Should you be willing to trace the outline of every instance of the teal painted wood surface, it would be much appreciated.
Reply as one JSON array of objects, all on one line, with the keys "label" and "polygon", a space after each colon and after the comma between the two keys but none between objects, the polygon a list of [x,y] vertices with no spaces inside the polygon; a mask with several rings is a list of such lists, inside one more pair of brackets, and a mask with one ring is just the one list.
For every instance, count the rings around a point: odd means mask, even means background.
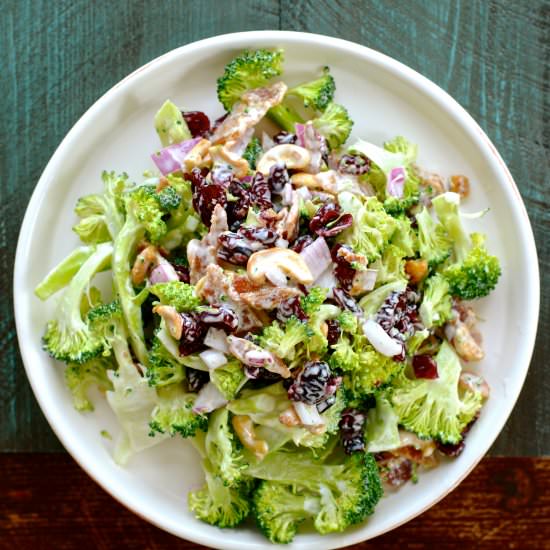
[{"label": "teal painted wood surface", "polygon": [[550,339],[546,336],[550,330],[550,198],[550,5],[547,1],[419,0],[400,1],[240,0],[162,1],[6,0],[0,14],[0,182],[0,352],[0,451],[41,451],[62,449],[43,417],[32,394],[21,363],[14,328],[11,292],[15,245],[24,210],[44,166],[67,131],[96,99],[130,72],[151,59],[175,47],[215,34],[256,29],[287,29],[320,33],[352,40],[388,54],[414,68],[444,88],[468,110],[493,140],[512,172],[526,204],[536,236],[542,276],[541,320],[535,354],[524,390],[508,424],[491,452],[512,455],[550,454],[550,368]]}]

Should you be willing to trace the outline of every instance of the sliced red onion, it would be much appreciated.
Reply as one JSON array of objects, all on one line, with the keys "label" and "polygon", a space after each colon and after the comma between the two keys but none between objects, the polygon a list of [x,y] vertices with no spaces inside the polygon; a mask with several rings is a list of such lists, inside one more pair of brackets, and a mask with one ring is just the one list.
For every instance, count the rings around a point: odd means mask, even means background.
[{"label": "sliced red onion", "polygon": [[389,336],[380,325],[373,320],[369,319],[363,323],[363,332],[366,337],[374,348],[381,354],[389,357],[393,357],[400,354],[403,349],[403,345],[399,342]]},{"label": "sliced red onion", "polygon": [[317,278],[314,285],[319,287],[329,289],[329,293],[326,298],[332,298],[332,289],[338,286],[338,282],[334,274],[332,262],[327,269]]},{"label": "sliced red onion", "polygon": [[282,202],[283,205],[288,206],[292,204],[293,202],[293,188],[291,183],[286,183],[283,188],[281,196]]},{"label": "sliced red onion", "polygon": [[388,177],[386,189],[387,193],[394,197],[401,198],[403,197],[405,178],[406,180],[406,173],[403,167],[392,168]]},{"label": "sliced red onion", "polygon": [[149,276],[149,281],[151,284],[164,283],[174,281],[179,281],[179,277],[177,273],[171,264],[167,262],[166,263],[162,262],[154,268]]},{"label": "sliced red onion", "polygon": [[306,126],[303,124],[299,123],[295,123],[295,132],[297,139],[297,145],[302,146],[300,147],[305,147],[305,134]]},{"label": "sliced red onion", "polygon": [[225,355],[221,352],[217,350],[213,349],[209,349],[199,353],[199,357],[202,359],[209,369],[213,370],[227,364],[227,359]]},{"label": "sliced red onion", "polygon": [[316,405],[312,405],[297,401],[292,403],[296,413],[300,419],[301,423],[305,426],[323,426],[325,423],[323,419],[320,415],[317,409]]},{"label": "sliced red onion", "polygon": [[202,387],[198,394],[193,407],[193,412],[200,414],[209,413],[227,404],[227,400],[220,392],[214,384],[211,381]]},{"label": "sliced red onion", "polygon": [[309,166],[307,170],[309,172],[315,174],[319,173],[322,163],[323,138],[315,129],[311,121],[305,124],[303,135],[303,140],[304,144],[303,147],[307,149],[310,153],[311,158]]},{"label": "sliced red onion", "polygon": [[364,270],[356,271],[352,281],[353,295],[358,294],[372,290],[374,287],[376,282],[378,270],[374,269],[366,269]]},{"label": "sliced red onion", "polygon": [[202,138],[198,137],[175,144],[174,144],[164,148],[150,157],[163,175],[166,175],[181,169],[182,163],[189,153]]},{"label": "sliced red onion", "polygon": [[229,353],[229,347],[227,343],[227,336],[225,332],[221,329],[211,327],[208,331],[204,340],[204,344],[209,347],[220,352],[225,353]]},{"label": "sliced red onion", "polygon": [[303,249],[300,255],[308,267],[312,274],[314,281],[316,281],[321,274],[331,265],[332,261],[330,251],[324,237],[319,237],[311,244]]}]

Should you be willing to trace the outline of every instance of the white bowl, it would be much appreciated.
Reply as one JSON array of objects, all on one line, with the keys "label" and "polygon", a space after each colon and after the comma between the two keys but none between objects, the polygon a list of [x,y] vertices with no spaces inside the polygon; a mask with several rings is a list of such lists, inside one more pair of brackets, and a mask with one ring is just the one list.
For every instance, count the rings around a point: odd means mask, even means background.
[{"label": "white bowl", "polygon": [[495,293],[476,304],[482,319],[486,359],[478,366],[491,385],[492,395],[471,433],[462,456],[422,475],[417,485],[410,484],[381,501],[373,518],[343,533],[322,537],[312,532],[298,535],[291,547],[303,549],[338,548],[372,538],[405,522],[424,511],[452,490],[483,457],[505,424],[522,387],[533,348],[539,308],[538,264],[532,232],[521,197],[505,164],[485,134],[461,106],[432,82],[391,58],[351,42],[305,33],[266,31],[219,36],[184,46],[155,59],[114,86],[81,117],[59,146],[42,175],[29,204],[20,233],[15,266],[14,291],[17,330],[25,368],[41,408],[62,443],[82,467],[106,490],[138,515],[173,534],[208,546],[240,550],[265,547],[269,544],[253,525],[224,531],[197,521],[187,509],[186,492],[201,482],[200,462],[187,442],[175,438],[135,457],[125,469],[116,465],[111,458],[111,443],[100,435],[101,429],[117,434],[116,421],[101,398],[96,399],[96,413],[84,415],[75,411],[63,383],[62,368],[41,350],[40,337],[56,300],[43,304],[31,292],[47,271],[78,243],[70,228],[76,219],[72,210],[78,196],[99,190],[101,169],[125,171],[138,180],[144,170],[154,168],[148,156],[159,147],[151,119],[167,96],[186,109],[205,110],[213,120],[223,113],[216,99],[215,82],[227,61],[245,48],[283,47],[286,53],[285,80],[292,84],[311,76],[323,65],[330,65],[337,84],[337,100],[347,106],[355,123],[353,135],[378,143],[400,134],[419,144],[419,163],[444,175],[463,173],[470,177],[473,191],[464,208],[473,212],[489,206],[492,211],[476,224],[476,229],[487,233],[489,247],[501,259],[503,274]]}]

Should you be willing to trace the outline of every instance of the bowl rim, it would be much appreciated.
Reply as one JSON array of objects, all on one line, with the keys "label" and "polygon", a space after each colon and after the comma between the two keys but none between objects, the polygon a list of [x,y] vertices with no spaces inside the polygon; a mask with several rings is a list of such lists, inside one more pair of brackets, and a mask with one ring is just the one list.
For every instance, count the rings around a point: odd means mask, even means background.
[{"label": "bowl rim", "polygon": [[[532,229],[523,200],[509,170],[495,147],[482,129],[462,106],[438,85],[408,66],[380,52],[350,41],[318,34],[292,31],[264,30],[223,34],[196,41],[166,52],[138,68],[113,86],[93,103],[70,129],[56,149],[43,171],[29,201],[21,227],[15,257],[13,290],[15,318],[19,347],[29,382],[42,411],[55,434],[80,467],[114,498],[141,518],[172,534],[199,544],[217,547],[218,538],[193,528],[187,529],[184,524],[176,525],[161,518],[146,517],[140,502],[130,501],[122,488],[113,486],[112,481],[103,479],[100,471],[85,454],[66,426],[55,419],[55,404],[48,401],[47,393],[37,386],[30,368],[30,354],[23,342],[25,320],[17,307],[19,294],[29,290],[22,287],[26,259],[25,254],[33,228],[33,220],[59,161],[72,140],[76,138],[82,128],[104,104],[115,98],[143,72],[183,55],[190,55],[196,50],[222,45],[226,48],[250,43],[281,40],[311,46],[319,45],[358,54],[368,62],[379,66],[395,77],[399,78],[439,105],[447,115],[459,120],[462,128],[481,149],[484,160],[505,178],[516,198],[509,206],[520,214],[522,221],[519,227],[522,242],[531,267],[526,291],[528,312],[522,347],[520,383],[510,391],[509,398],[494,437],[480,444],[477,456],[448,489],[424,506],[415,510],[398,522],[381,528],[366,537],[360,529],[347,534],[345,544],[355,544],[378,536],[396,528],[421,514],[441,500],[464,480],[483,457],[500,433],[518,398],[525,381],[536,339],[540,302],[540,284],[538,258]],[[236,549],[259,547],[254,543],[233,543],[223,547]],[[299,545],[303,548],[319,548],[319,541]],[[323,547],[328,549],[342,546],[337,542]]]}]

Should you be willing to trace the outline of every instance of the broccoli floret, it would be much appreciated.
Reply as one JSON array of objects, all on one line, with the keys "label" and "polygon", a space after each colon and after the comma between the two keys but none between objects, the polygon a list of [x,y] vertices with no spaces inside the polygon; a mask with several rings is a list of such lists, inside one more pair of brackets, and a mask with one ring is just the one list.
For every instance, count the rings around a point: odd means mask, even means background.
[{"label": "broccoli floret", "polygon": [[82,363],[100,354],[103,348],[102,340],[94,335],[82,315],[81,310],[82,299],[86,293],[95,274],[104,269],[110,264],[113,252],[113,246],[109,243],[98,244],[93,253],[80,267],[65,290],[57,306],[54,318],[48,322],[43,340],[44,349],[54,358],[66,362]]},{"label": "broccoli floret", "polygon": [[217,81],[217,94],[219,100],[227,111],[230,111],[234,103],[238,101],[247,90],[264,86],[270,79],[282,74],[283,54],[282,50],[271,51],[264,49],[260,49],[255,51],[245,51],[226,65],[223,75]]},{"label": "broccoli floret", "polygon": [[232,359],[227,364],[210,371],[210,379],[224,397],[229,400],[235,399],[238,393],[248,379],[247,378],[244,372],[242,364],[237,359]]},{"label": "broccoli floret", "polygon": [[128,185],[128,178],[127,174],[117,175],[113,172],[103,171],[102,176],[104,193],[84,196],[77,201],[75,212],[82,220],[72,228],[84,243],[93,244],[113,240],[120,230],[124,222],[123,194]]},{"label": "broccoli floret", "polygon": [[309,316],[319,311],[320,306],[325,301],[327,294],[327,289],[322,288],[318,287],[312,287],[309,291],[307,295],[300,298],[300,304],[305,314]]},{"label": "broccoli floret", "polygon": [[132,209],[137,220],[143,227],[147,233],[152,243],[157,243],[167,233],[167,226],[164,220],[165,212],[161,206],[158,194],[155,191],[155,187],[148,185],[141,185],[134,189],[127,197],[127,210]]},{"label": "broccoli floret", "polygon": [[357,332],[358,324],[358,319],[351,311],[345,310],[336,318],[342,331],[354,334]]},{"label": "broccoli floret", "polygon": [[204,442],[206,455],[211,463],[213,469],[217,476],[228,486],[233,486],[237,484],[242,480],[244,472],[248,465],[243,456],[241,450],[242,446],[236,437],[230,424],[231,421],[229,412],[227,408],[221,408],[213,412],[210,416],[208,426],[208,430]]},{"label": "broccoli floret", "polygon": [[180,206],[181,200],[181,196],[177,192],[175,188],[169,185],[169,186],[164,187],[161,191],[156,193],[156,197],[162,209],[166,212],[172,211],[176,209]]},{"label": "broccoli floret", "polygon": [[194,310],[201,304],[201,300],[196,295],[194,286],[178,281],[172,281],[164,283],[158,283],[149,287],[150,292],[159,298],[161,304],[166,305],[170,305],[176,308],[180,312],[188,312]]},{"label": "broccoli floret", "polygon": [[423,208],[416,216],[418,231],[418,245],[420,257],[428,261],[428,265],[432,269],[436,268],[447,260],[451,253],[452,246],[444,227],[439,223],[435,221],[427,209]]},{"label": "broccoli floret", "polygon": [[415,257],[418,247],[418,238],[416,233],[411,224],[411,219],[403,215],[396,217],[397,224],[397,228],[392,237],[391,243],[400,249],[403,257]]},{"label": "broccoli floret", "polygon": [[477,414],[482,405],[482,397],[481,393],[468,390],[460,390],[458,383],[462,368],[458,357],[448,342],[444,341],[435,359],[437,364],[438,378],[434,379],[422,379],[410,378],[404,371],[395,379],[391,395],[391,402],[394,410],[397,414],[401,425],[423,438],[435,438],[444,443],[457,444],[462,438],[462,432]]},{"label": "broccoli floret", "polygon": [[485,236],[474,232],[469,238],[463,228],[459,213],[460,196],[455,193],[447,192],[433,199],[433,205],[440,222],[445,228],[453,243],[453,264],[447,267],[443,273],[449,283],[451,295],[466,300],[476,299],[487,295],[495,288],[501,273],[499,259],[489,254],[485,246]]},{"label": "broccoli floret", "polygon": [[285,452],[277,452],[269,455],[261,462],[250,467],[250,474],[264,480],[255,492],[253,498],[253,513],[258,525],[264,534],[273,542],[287,543],[291,541],[300,523],[307,519],[312,519],[315,527],[321,534],[342,531],[351,525],[361,522],[372,513],[382,494],[377,465],[372,455],[359,453],[347,457],[336,463],[318,463],[309,455],[302,452],[291,453]]},{"label": "broccoli floret", "polygon": [[102,391],[106,391],[112,389],[111,383],[107,375],[107,371],[113,368],[112,362],[103,357],[96,357],[84,363],[80,364],[69,363],[65,370],[65,382],[73,397],[73,404],[76,410],[81,411],[94,411],[94,406],[88,396],[88,390],[93,386],[97,387]]},{"label": "broccoli floret", "polygon": [[172,384],[170,385],[157,389],[158,403],[152,412],[149,426],[151,430],[151,435],[154,436],[155,432],[160,433],[168,433],[172,436],[178,434],[185,438],[194,436],[199,431],[206,431],[208,427],[208,418],[204,415],[194,413],[192,409],[196,398],[196,394],[184,392],[181,384]]},{"label": "broccoli floret", "polygon": [[147,375],[150,386],[159,387],[182,382],[185,378],[185,369],[183,365],[177,361],[173,356],[165,347],[159,339],[155,337],[149,355]]},{"label": "broccoli floret", "polygon": [[330,74],[328,67],[324,67],[322,76],[317,79],[299,85],[293,88],[288,90],[287,94],[298,97],[303,100],[305,107],[311,107],[319,111],[324,111],[333,99],[334,93],[336,88],[334,79]]},{"label": "broccoli floret", "polygon": [[403,364],[381,354],[372,347],[365,336],[357,334],[351,338],[343,336],[338,343],[331,348],[335,351],[330,358],[330,366],[335,369],[341,370],[344,376],[343,382],[345,387],[350,393],[353,398],[361,400],[388,385],[403,368]]},{"label": "broccoli floret", "polygon": [[501,268],[498,258],[489,254],[485,246],[485,236],[480,234],[473,233],[471,236],[472,248],[468,253],[462,262],[453,264],[446,268],[443,273],[449,285],[451,295],[466,300],[472,300],[486,296],[495,288],[501,274]]},{"label": "broccoli floret", "polygon": [[256,170],[256,165],[257,159],[262,155],[263,151],[260,141],[257,137],[253,137],[247,146],[242,156],[248,163],[251,170]]},{"label": "broccoli floret", "polygon": [[300,351],[297,347],[305,343],[308,337],[308,332],[307,325],[295,317],[293,317],[284,324],[275,321],[270,325],[264,328],[259,338],[259,345],[274,353],[278,357],[287,361],[292,361],[296,358]]},{"label": "broccoli floret", "polygon": [[93,246],[81,246],[73,251],[48,273],[44,279],[38,284],[34,291],[35,295],[42,300],[46,300],[52,295],[68,285],[80,269],[86,260],[92,256],[97,249]]},{"label": "broccoli floret", "polygon": [[205,473],[205,485],[200,489],[188,493],[188,506],[198,519],[221,528],[235,527],[245,520],[250,511],[250,495],[253,485],[249,480],[233,486],[227,486],[215,472],[210,461],[206,457],[203,461],[203,469]]},{"label": "broccoli floret", "polygon": [[89,325],[92,332],[95,337],[103,342],[103,355],[109,355],[113,349],[116,359],[122,358],[127,351],[127,333],[124,321],[122,310],[119,302],[115,300],[111,303],[98,305],[90,309],[87,315]]},{"label": "broccoli floret", "polygon": [[368,411],[365,430],[366,450],[374,453],[388,451],[398,448],[402,446],[398,427],[399,419],[392,407],[386,395],[381,394],[376,396],[376,406]]},{"label": "broccoli floret", "polygon": [[421,305],[419,311],[422,322],[427,329],[444,324],[451,317],[452,301],[449,291],[449,285],[446,279],[441,274],[438,273],[428,278],[425,282],[423,289],[424,293]]},{"label": "broccoli floret", "polygon": [[405,272],[405,261],[403,249],[393,244],[386,247],[379,259],[369,265],[369,267],[377,270],[376,283],[376,287],[397,281],[406,281],[407,279]]},{"label": "broccoli floret", "polygon": [[312,121],[315,128],[322,135],[326,138],[328,144],[331,149],[336,149],[345,143],[351,132],[353,123],[346,109],[342,105],[330,102],[323,113]]},{"label": "broccoli floret", "polygon": [[166,100],[155,116],[154,122],[155,128],[163,146],[164,147],[184,141],[193,138],[180,109],[170,100]]},{"label": "broccoli floret", "polygon": [[398,225],[395,218],[386,213],[380,201],[375,197],[367,197],[364,202],[350,192],[343,192],[338,195],[338,199],[343,211],[353,215],[353,225],[338,236],[339,241],[351,246],[354,251],[365,256],[371,262],[379,258],[392,237]]},{"label": "broccoli floret", "polygon": [[268,117],[276,124],[285,131],[289,133],[296,133],[295,124],[300,124],[304,123],[304,119],[301,115],[297,113],[295,109],[283,102],[282,103],[271,108],[268,112]]},{"label": "broccoli floret", "polygon": [[418,147],[402,136],[398,136],[393,139],[386,142],[384,142],[384,149],[391,153],[398,153],[403,156],[404,164],[407,165],[414,163],[416,160],[418,152]]}]

